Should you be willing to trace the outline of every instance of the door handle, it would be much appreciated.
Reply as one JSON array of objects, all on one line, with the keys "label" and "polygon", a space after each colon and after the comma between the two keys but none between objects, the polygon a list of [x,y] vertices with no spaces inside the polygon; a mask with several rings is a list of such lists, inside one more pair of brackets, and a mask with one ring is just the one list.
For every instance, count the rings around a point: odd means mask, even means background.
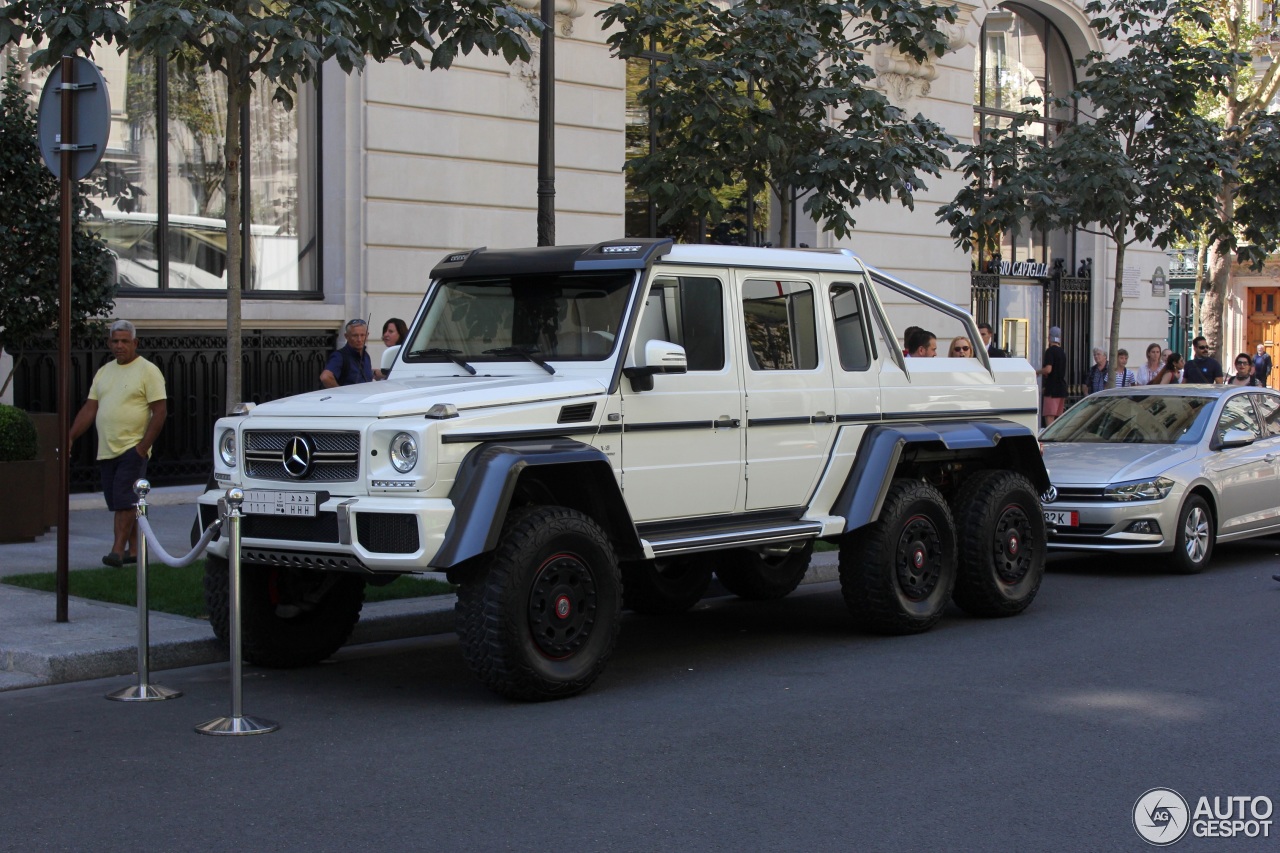
[{"label": "door handle", "polygon": [[740,420],[736,418],[732,418],[727,415],[722,415],[715,421],[713,425],[715,429],[730,428],[738,428],[740,425]]},{"label": "door handle", "polygon": [[1277,459],[1277,454],[1269,453],[1264,455],[1264,460],[1270,463],[1274,463]]}]

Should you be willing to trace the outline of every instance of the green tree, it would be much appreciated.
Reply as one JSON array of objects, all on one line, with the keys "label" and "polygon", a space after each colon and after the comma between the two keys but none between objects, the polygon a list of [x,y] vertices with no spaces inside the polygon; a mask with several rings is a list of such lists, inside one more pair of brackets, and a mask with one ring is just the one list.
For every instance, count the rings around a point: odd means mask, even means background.
[{"label": "green tree", "polygon": [[33,65],[49,65],[65,54],[91,54],[96,45],[113,44],[120,50],[169,62],[179,74],[190,75],[201,69],[221,75],[226,87],[222,160],[226,201],[228,359],[226,405],[234,408],[242,399],[241,357],[242,227],[241,200],[241,112],[253,87],[263,82],[274,87],[274,98],[289,109],[299,88],[314,77],[322,63],[334,59],[346,73],[363,69],[368,59],[379,61],[395,58],[419,68],[448,68],[458,55],[476,51],[501,54],[508,62],[529,57],[530,50],[523,34],[543,30],[537,18],[500,0],[316,0],[300,4],[273,0],[71,0],[59,3],[52,0],[0,0],[0,46],[26,38],[43,47],[32,54]]},{"label": "green tree", "polygon": [[872,49],[896,50],[917,63],[945,53],[948,39],[940,27],[956,20],[954,9],[911,0],[749,0],[731,5],[707,0],[623,0],[600,13],[607,26],[618,26],[608,40],[616,56],[638,58],[655,48],[666,57],[652,64],[638,97],[641,105],[656,111],[658,145],[625,165],[638,189],[659,207],[665,220],[694,216],[717,222],[726,214],[726,187],[767,188],[781,201],[777,244],[790,245],[791,203],[803,197],[803,210],[839,237],[847,235],[856,224],[851,211],[864,200],[896,200],[911,208],[915,191],[925,188],[924,175],[939,176],[955,138],[921,115],[910,117],[871,84],[876,74],[866,59]]},{"label": "green tree", "polygon": [[1189,38],[1189,33],[1209,33],[1213,24],[1196,4],[1164,0],[1093,0],[1085,8],[1100,43],[1118,45],[1113,57],[1094,50],[1079,62],[1085,75],[1069,98],[1052,102],[1051,107],[1079,109],[1078,122],[1058,125],[1048,141],[1024,131],[1045,121],[1035,98],[1025,102],[1030,108],[1004,128],[992,130],[976,146],[966,146],[959,166],[968,182],[953,201],[938,211],[959,247],[990,250],[1004,232],[1027,227],[1038,229],[1076,228],[1109,239],[1114,248],[1112,309],[1109,342],[1110,385],[1114,385],[1123,300],[1123,277],[1126,249],[1139,241],[1164,248],[1178,241],[1192,241],[1232,167],[1215,124],[1202,117],[1195,108],[1200,94],[1222,92],[1235,69],[1235,56],[1211,38]]},{"label": "green tree", "polygon": [[1222,335],[1235,261],[1260,269],[1268,255],[1280,248],[1280,218],[1277,214],[1276,156],[1280,143],[1275,115],[1267,111],[1280,92],[1280,43],[1273,41],[1275,23],[1265,26],[1253,17],[1252,4],[1243,0],[1202,0],[1198,5],[1214,24],[1208,32],[1193,33],[1191,38],[1219,43],[1237,56],[1236,68],[1223,90],[1203,93],[1201,112],[1219,125],[1234,172],[1226,177],[1212,206],[1211,236],[1208,242],[1208,285],[1200,306],[1204,334],[1213,350],[1229,357]]},{"label": "green tree", "polygon": [[[37,137],[36,116],[16,61],[5,73],[0,101],[0,342],[14,359],[13,368],[0,385],[0,395],[6,390],[28,345],[58,326],[60,284],[59,247],[61,211],[59,182],[43,164]],[[114,305],[114,279],[110,252],[102,241],[81,226],[91,209],[83,192],[77,191],[73,204],[72,279],[72,335],[91,334]]]}]

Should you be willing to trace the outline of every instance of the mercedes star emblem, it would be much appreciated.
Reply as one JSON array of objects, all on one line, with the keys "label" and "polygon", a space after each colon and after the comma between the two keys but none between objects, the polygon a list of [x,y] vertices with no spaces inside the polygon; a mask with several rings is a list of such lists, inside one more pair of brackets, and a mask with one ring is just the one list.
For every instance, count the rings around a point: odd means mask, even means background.
[{"label": "mercedes star emblem", "polygon": [[304,479],[311,471],[313,463],[313,448],[309,439],[303,435],[295,435],[286,444],[282,453],[282,463],[287,475],[295,479]]}]

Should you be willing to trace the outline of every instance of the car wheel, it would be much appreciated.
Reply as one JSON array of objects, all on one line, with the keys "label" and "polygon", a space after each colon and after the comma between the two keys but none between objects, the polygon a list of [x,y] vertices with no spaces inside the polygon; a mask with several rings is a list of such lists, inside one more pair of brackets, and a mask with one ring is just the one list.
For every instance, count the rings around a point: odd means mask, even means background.
[{"label": "car wheel", "polygon": [[996,617],[1016,615],[1026,609],[1036,597],[1045,570],[1046,536],[1043,512],[1032,484],[1025,476],[1006,470],[978,472],[965,481],[954,498],[952,508],[958,534],[958,568],[953,600],[962,609],[975,616]]},{"label": "car wheel", "polygon": [[734,549],[722,554],[715,571],[722,585],[730,592],[742,598],[752,600],[778,600],[788,595],[797,588],[807,572],[813,551],[814,540],[807,540],[802,544],[794,545],[783,552],[775,553],[754,549]]},{"label": "car wheel", "polygon": [[456,615],[462,653],[470,668],[490,688],[508,698],[535,701],[564,698],[585,690],[602,672],[616,644],[620,622],[622,586],[618,563],[606,534],[593,519],[573,509],[549,506],[535,508],[510,518],[486,567],[459,586]]},{"label": "car wheel", "polygon": [[1172,556],[1173,565],[1176,571],[1183,574],[1201,573],[1208,565],[1215,543],[1214,519],[1208,504],[1201,496],[1193,494],[1187,498],[1179,514],[1175,536],[1175,544]]},{"label": "car wheel", "polygon": [[622,567],[623,589],[623,606],[638,613],[649,615],[670,615],[684,612],[696,604],[704,595],[712,578],[714,564],[713,555],[700,554],[689,556],[629,563]]},{"label": "car wheel", "polygon": [[841,538],[839,569],[843,599],[856,620],[870,631],[887,634],[911,634],[929,630],[941,617],[955,587],[957,558],[955,526],[945,500],[936,488],[926,482],[898,479],[890,487],[878,520]]},{"label": "car wheel", "polygon": [[[244,660],[256,665],[275,668],[293,668],[317,663],[331,656],[344,645],[358,621],[363,604],[364,579],[352,574],[243,564],[241,574],[241,641]],[[228,560],[207,554],[205,563],[204,592],[211,625],[217,638],[225,644],[230,644],[230,574]]]}]

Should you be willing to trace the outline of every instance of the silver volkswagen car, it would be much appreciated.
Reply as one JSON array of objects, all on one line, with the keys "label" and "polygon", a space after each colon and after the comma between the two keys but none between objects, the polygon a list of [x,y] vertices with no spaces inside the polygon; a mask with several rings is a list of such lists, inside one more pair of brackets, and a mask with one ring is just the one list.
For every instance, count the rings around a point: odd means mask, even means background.
[{"label": "silver volkswagen car", "polygon": [[1132,386],[1100,392],[1083,399],[1041,433],[1045,461],[1053,486],[1042,496],[1050,549],[1169,554],[1170,567],[1186,574],[1204,570],[1216,543],[1280,532],[1280,395],[1268,389],[1206,385]]}]

